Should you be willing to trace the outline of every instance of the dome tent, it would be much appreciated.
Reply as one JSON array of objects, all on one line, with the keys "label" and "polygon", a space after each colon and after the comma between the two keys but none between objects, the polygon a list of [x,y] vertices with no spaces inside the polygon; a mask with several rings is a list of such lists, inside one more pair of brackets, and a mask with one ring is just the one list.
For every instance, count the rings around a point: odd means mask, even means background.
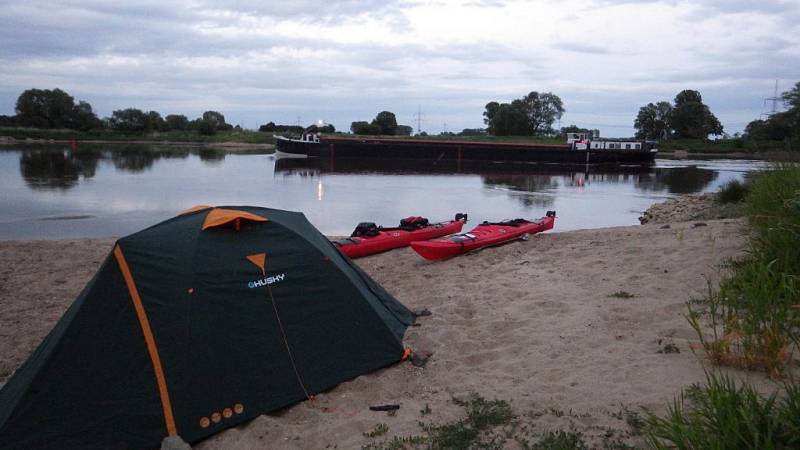
[{"label": "dome tent", "polygon": [[73,448],[157,448],[164,437],[177,435],[192,443],[224,429],[307,398],[346,380],[402,360],[404,332],[415,316],[342,254],[299,213],[264,208],[235,206],[197,208],[117,241],[111,254],[43,342],[0,391],[0,449]]}]

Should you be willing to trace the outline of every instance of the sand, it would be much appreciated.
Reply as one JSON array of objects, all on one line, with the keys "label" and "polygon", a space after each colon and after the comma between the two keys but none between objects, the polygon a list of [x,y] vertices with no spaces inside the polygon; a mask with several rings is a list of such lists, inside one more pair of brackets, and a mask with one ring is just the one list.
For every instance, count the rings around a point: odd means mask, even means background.
[{"label": "sand", "polygon": [[[704,358],[689,349],[697,337],[684,318],[686,300],[703,295],[707,281],[718,279],[720,263],[743,253],[746,241],[741,219],[710,220],[699,226],[692,222],[612,228],[537,235],[529,239],[440,262],[425,262],[408,248],[357,260],[360,265],[410,309],[428,308],[433,315],[419,318],[420,326],[409,328],[405,342],[418,352],[433,352],[425,368],[417,368],[406,362],[349,381],[310,400],[211,437],[194,448],[355,448],[387,438],[422,434],[418,421],[442,423],[460,418],[463,412],[451,399],[474,392],[486,398],[508,400],[519,419],[519,430],[570,429],[581,431],[589,444],[598,445],[606,438],[641,446],[642,438],[633,434],[621,410],[662,412],[668,402],[685,386],[704,380]],[[89,279],[111,248],[112,240],[0,241],[0,382],[5,381],[38,344]],[[399,403],[397,415],[369,411],[370,404]],[[760,374],[735,372],[766,390],[774,386]],[[362,436],[380,423],[388,424],[389,432],[377,439]],[[662,353],[667,342],[676,345],[681,353]],[[628,299],[612,296],[621,291],[634,296]],[[422,417],[426,404],[432,412]]]}]

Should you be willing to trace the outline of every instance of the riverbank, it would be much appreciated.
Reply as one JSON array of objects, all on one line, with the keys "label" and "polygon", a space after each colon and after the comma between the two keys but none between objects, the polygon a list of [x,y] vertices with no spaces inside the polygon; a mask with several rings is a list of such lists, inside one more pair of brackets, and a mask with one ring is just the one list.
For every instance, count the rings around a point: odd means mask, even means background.
[{"label": "riverbank", "polygon": [[[355,379],[279,413],[261,417],[200,443],[196,448],[356,448],[390,438],[424,435],[417,422],[442,424],[463,418],[464,410],[452,401],[474,392],[484,398],[506,400],[519,421],[511,438],[535,442],[537,434],[554,429],[579,431],[590,447],[616,441],[640,447],[636,416],[644,409],[658,413],[684,386],[704,381],[704,356],[691,352],[697,337],[684,317],[686,300],[703,295],[707,280],[717,281],[721,264],[746,250],[744,223],[737,219],[704,221],[705,227],[693,222],[670,222],[670,227],[636,226],[540,234],[530,239],[437,263],[425,262],[408,248],[357,260],[358,264],[410,309],[429,309],[433,315],[419,318],[419,327],[408,328],[406,342],[419,354],[432,354],[424,369],[405,362]],[[112,247],[111,239],[48,241],[0,241],[0,307],[0,382],[4,380],[27,358],[93,274]],[[767,391],[773,386],[760,374],[735,372]],[[370,404],[400,404],[397,414],[369,411]]]},{"label": "riverbank", "polygon": [[[248,130],[219,131],[213,135],[202,135],[193,131],[173,131],[127,134],[111,130],[94,130],[84,132],[66,129],[43,129],[19,127],[0,127],[0,145],[14,143],[68,143],[72,141],[92,143],[118,143],[141,144],[162,143],[172,145],[189,145],[204,143],[274,144],[273,133]],[[800,161],[800,149],[780,141],[756,141],[738,138],[714,140],[691,139],[666,141],[658,143],[659,157],[671,159],[702,158],[718,158],[759,159],[777,161]],[[470,136],[433,136],[360,136],[365,138],[384,139],[456,140],[467,142],[477,142],[551,145],[565,143],[564,137],[512,136],[490,136],[486,135]],[[354,137],[348,133],[336,133],[331,136]]]},{"label": "riverbank", "polygon": [[212,143],[263,144],[274,144],[273,134],[248,130],[241,130],[219,131],[211,135],[205,135],[192,131],[182,131],[178,130],[163,132],[133,133],[128,134],[110,130],[96,130],[83,132],[66,129],[40,129],[16,127],[0,127],[0,144],[39,143],[69,143],[73,141],[81,143],[103,143],[150,144],[159,143],[196,145]]},{"label": "riverbank", "polygon": [[744,216],[744,206],[743,202],[722,204],[716,201],[718,193],[685,194],[662,202],[653,204],[639,217],[640,224],[659,224],[664,225],[672,222],[695,221],[737,218]]}]

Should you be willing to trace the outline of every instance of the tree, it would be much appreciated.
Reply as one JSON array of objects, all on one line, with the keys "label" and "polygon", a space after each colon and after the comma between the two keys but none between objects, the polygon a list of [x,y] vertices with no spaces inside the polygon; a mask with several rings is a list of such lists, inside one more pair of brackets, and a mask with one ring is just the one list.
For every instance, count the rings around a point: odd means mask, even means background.
[{"label": "tree", "polygon": [[567,135],[569,133],[589,133],[590,131],[589,129],[578,127],[577,125],[571,124],[571,125],[564,127],[561,128],[559,133],[562,137]]},{"label": "tree", "polygon": [[698,91],[690,90],[683,90],[675,97],[674,106],[670,118],[670,124],[676,138],[687,138],[706,139],[709,134],[716,135],[721,135],[724,130],[718,119],[711,113],[709,108],[702,101],[702,97]]},{"label": "tree", "polygon": [[362,135],[377,135],[381,134],[381,128],[377,125],[373,123],[369,123],[364,121],[357,121],[352,123],[350,129],[353,134]]},{"label": "tree", "polygon": [[16,116],[0,115],[0,126],[7,127],[14,127],[20,125]]},{"label": "tree", "polygon": [[217,131],[219,123],[213,120],[209,119],[202,119],[197,122],[196,128],[199,134],[204,135],[214,135]]},{"label": "tree", "polygon": [[167,127],[171,130],[177,130],[184,131],[189,128],[189,123],[188,118],[184,115],[180,115],[170,114],[164,118]]},{"label": "tree", "polygon": [[102,122],[93,111],[91,106],[88,102],[80,101],[73,109],[68,127],[76,130],[87,131],[93,129],[100,129],[104,127]]},{"label": "tree", "polygon": [[800,140],[800,82],[797,82],[792,89],[782,93],[782,97],[789,110],[770,115],[766,120],[755,120],[749,123],[745,129],[745,137],[750,139],[763,140],[780,140],[791,139]]},{"label": "tree", "polygon": [[369,123],[365,121],[355,121],[351,123],[350,131],[354,134],[360,134],[356,131],[358,130],[369,125]]},{"label": "tree", "polygon": [[669,102],[662,101],[655,104],[650,102],[645,106],[641,107],[634,123],[634,127],[637,131],[636,138],[641,139],[665,139],[669,137],[671,133],[671,121],[672,107]]},{"label": "tree", "polygon": [[792,110],[800,110],[800,82],[797,82],[791,90],[782,93],[782,98],[787,106]]},{"label": "tree", "polygon": [[487,134],[487,130],[482,128],[474,128],[472,129],[468,128],[464,128],[459,134],[459,135],[464,136],[484,136]]},{"label": "tree", "polygon": [[413,129],[411,126],[403,125],[398,125],[395,130],[395,135],[402,136],[409,136],[413,133]]},{"label": "tree", "polygon": [[530,124],[527,116],[523,108],[521,108],[519,103],[513,103],[511,104],[504,103],[499,105],[493,116],[491,127],[495,136],[517,136],[530,135]]},{"label": "tree", "polygon": [[276,130],[276,126],[274,122],[271,121],[266,124],[260,126],[259,128],[259,132],[275,132]]},{"label": "tree", "polygon": [[331,124],[326,124],[321,126],[316,124],[312,124],[312,125],[306,128],[304,132],[317,133],[335,133],[335,127]]},{"label": "tree", "polygon": [[702,103],[702,96],[698,91],[690,90],[684,90],[676,95],[673,107],[667,102],[650,103],[641,108],[634,122],[634,127],[637,131],[636,136],[640,138],[651,139],[668,138],[672,136],[679,138],[706,139],[710,135],[723,135],[723,127],[719,121],[711,112],[707,105]]},{"label": "tree", "polygon": [[215,111],[205,111],[202,116],[202,119],[210,121],[214,123],[217,130],[223,131],[224,130],[230,130],[234,127],[231,125],[226,123],[224,115],[222,113]]},{"label": "tree", "polygon": [[378,134],[387,135],[394,135],[397,127],[397,123],[396,118],[394,113],[387,111],[382,111],[376,115],[371,124],[377,126],[380,130]]},{"label": "tree", "polygon": [[490,102],[486,104],[484,114],[484,122],[487,126],[487,132],[494,135],[542,135],[553,134],[552,124],[563,116],[564,110],[563,103],[558,96],[549,92],[543,93],[532,91],[523,98],[514,100],[510,103]]},{"label": "tree", "polygon": [[556,120],[560,119],[565,111],[562,100],[556,95],[550,92],[540,93],[533,91],[522,99],[523,109],[528,118],[530,130],[532,135],[544,135],[553,133],[552,125]]},{"label": "tree", "polygon": [[493,123],[494,118],[500,106],[499,102],[493,101],[485,104],[485,110],[483,114],[484,122],[487,126],[487,132],[490,134],[494,134]]},{"label": "tree", "polygon": [[712,114],[707,106],[699,102],[687,102],[673,109],[671,115],[670,123],[676,138],[685,138],[706,139],[709,134],[716,135],[722,134],[723,128],[718,119]]},{"label": "tree", "polygon": [[767,120],[755,120],[751,122],[746,126],[745,131],[746,136],[751,139],[762,140],[774,140],[779,141],[796,136],[798,137],[798,130],[800,130],[800,115],[791,110],[771,115]]},{"label": "tree", "polygon": [[30,89],[23,92],[17,99],[16,108],[17,120],[21,126],[44,128],[62,128],[70,126],[72,122],[72,116],[75,109],[74,98],[61,89],[48,90]]},{"label": "tree", "polygon": [[132,132],[134,133],[147,131],[150,118],[141,110],[134,108],[128,108],[126,109],[113,111],[111,118],[109,120],[109,124],[112,129],[123,132]]},{"label": "tree", "polygon": [[674,104],[676,108],[689,103],[702,103],[702,99],[701,95],[698,91],[692,90],[684,90],[677,94],[674,100]]},{"label": "tree", "polygon": [[169,127],[165,121],[158,112],[154,111],[148,111],[147,116],[145,131],[169,131]]}]

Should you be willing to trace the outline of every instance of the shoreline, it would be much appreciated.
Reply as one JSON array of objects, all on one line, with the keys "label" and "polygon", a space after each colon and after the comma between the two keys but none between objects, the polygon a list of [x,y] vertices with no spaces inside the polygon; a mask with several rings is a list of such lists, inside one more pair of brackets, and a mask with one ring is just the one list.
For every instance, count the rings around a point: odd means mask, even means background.
[{"label": "shoreline", "polygon": [[[669,401],[687,385],[704,381],[705,357],[692,351],[697,337],[683,316],[686,301],[703,294],[707,280],[717,281],[722,263],[745,252],[747,231],[741,218],[703,222],[669,222],[670,228],[646,225],[537,234],[528,241],[519,241],[436,263],[424,261],[408,248],[354,260],[370,275],[410,309],[430,309],[432,316],[419,318],[420,326],[408,328],[405,340],[416,352],[433,354],[424,369],[403,362],[354,379],[318,395],[314,402],[303,402],[196,443],[196,448],[249,448],[267,445],[288,448],[356,448],[388,438],[423,434],[417,421],[443,423],[459,419],[464,412],[451,401],[474,392],[485,398],[507,400],[525,429],[577,429],[589,445],[600,446],[609,435],[633,446],[644,443],[620,411],[663,411]],[[114,239],[84,239],[76,240],[0,242],[0,307],[5,312],[0,318],[0,383],[27,358],[91,277],[111,249]],[[762,375],[725,369],[767,390],[773,385]],[[370,411],[367,406],[385,403],[401,405],[396,415]],[[388,424],[388,433],[380,439],[363,436],[380,423]],[[679,352],[664,352],[667,343],[675,346]],[[432,412],[422,419],[419,411],[429,408]]]},{"label": "shoreline", "polygon": [[79,140],[63,139],[39,139],[27,138],[24,140],[15,139],[11,137],[0,136],[0,146],[16,145],[43,144],[57,144],[68,145],[74,142],[78,145],[86,144],[93,145],[101,144],[105,145],[109,144],[128,145],[153,145],[176,146],[198,146],[216,148],[221,148],[231,150],[274,150],[275,144],[259,143],[251,143],[231,141],[216,142],[210,141],[179,141],[157,140],[97,140],[83,139]]},{"label": "shoreline", "polygon": [[[676,160],[689,159],[735,159],[785,162],[800,161],[800,152],[790,151],[777,151],[773,150],[752,153],[740,151],[724,152],[693,152],[685,150],[678,149],[674,150],[661,150],[657,153],[656,158]],[[179,141],[148,139],[76,139],[77,144],[103,145],[114,144],[141,145],[188,146],[197,146],[221,148],[232,150],[273,150],[276,145],[267,143],[254,143],[230,141],[219,141],[221,142],[199,140],[195,141]],[[38,144],[55,144],[68,145],[74,140],[68,139],[34,138],[17,139],[11,136],[0,136],[0,146]],[[502,140],[498,143],[505,143],[514,144],[515,142],[507,142]],[[464,142],[475,142],[468,140]]]}]

